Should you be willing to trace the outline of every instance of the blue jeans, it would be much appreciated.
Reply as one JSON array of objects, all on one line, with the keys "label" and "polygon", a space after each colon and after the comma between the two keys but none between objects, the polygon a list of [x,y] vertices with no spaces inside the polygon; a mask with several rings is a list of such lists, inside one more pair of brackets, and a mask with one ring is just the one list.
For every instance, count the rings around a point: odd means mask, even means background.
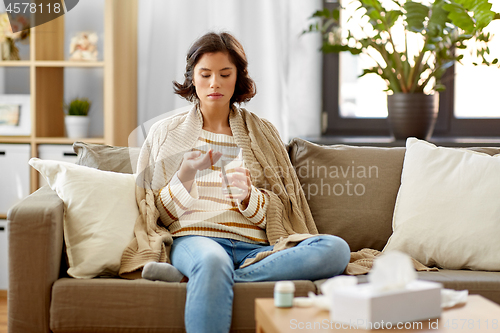
[{"label": "blue jeans", "polygon": [[171,250],[171,262],[183,274],[190,279],[187,284],[187,296],[185,310],[185,324],[187,332],[201,333],[206,332],[229,332],[231,321],[233,298],[233,282],[248,282],[290,280],[314,280],[333,277],[342,273],[349,262],[350,256],[350,250],[348,244],[338,236],[322,235],[309,238],[301,242],[295,247],[280,251],[244,268],[239,268],[246,259],[254,257],[260,252],[273,250],[273,246],[266,246],[229,239],[198,236],[184,236],[175,238]]}]

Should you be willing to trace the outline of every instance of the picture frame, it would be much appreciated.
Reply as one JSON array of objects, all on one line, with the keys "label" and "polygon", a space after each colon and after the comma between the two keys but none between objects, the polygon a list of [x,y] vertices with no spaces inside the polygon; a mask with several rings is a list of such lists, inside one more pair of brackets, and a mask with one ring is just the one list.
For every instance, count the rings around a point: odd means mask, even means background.
[{"label": "picture frame", "polygon": [[90,32],[84,31],[78,33],[73,37],[71,38],[69,54],[70,53],[69,61],[98,61],[98,46],[97,48],[98,35],[94,32]]},{"label": "picture frame", "polygon": [[0,125],[3,125],[18,126],[19,124],[20,106],[15,104],[0,104]]},{"label": "picture frame", "polygon": [[0,97],[0,135],[5,136],[27,136],[31,135],[31,121],[30,94],[2,94]]}]

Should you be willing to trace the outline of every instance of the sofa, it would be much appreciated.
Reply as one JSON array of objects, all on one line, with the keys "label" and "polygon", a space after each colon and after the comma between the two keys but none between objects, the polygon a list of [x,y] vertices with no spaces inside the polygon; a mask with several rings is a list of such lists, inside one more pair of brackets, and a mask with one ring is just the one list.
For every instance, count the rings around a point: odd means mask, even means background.
[{"label": "sofa", "polygon": [[[114,277],[101,277],[89,279],[77,279],[68,276],[63,231],[64,203],[49,186],[44,186],[13,207],[8,213],[9,233],[9,261],[8,328],[10,333],[51,332],[183,332],[186,283],[170,283],[140,279],[130,280]],[[322,146],[297,138],[287,145],[290,159],[297,172],[308,201],[319,232],[336,235],[345,239],[353,252],[366,248],[382,251],[392,233],[392,217],[400,185],[405,151],[404,147],[385,148],[341,145]],[[468,289],[470,294],[479,294],[500,304],[500,272],[441,269],[437,271],[418,272],[418,278],[442,283],[445,287],[459,290]],[[138,150],[77,142],[73,146],[78,155],[78,164],[98,169],[132,174],[132,166],[137,158]],[[274,282],[236,283],[231,332],[255,332],[254,303],[255,298],[273,297]],[[320,286],[325,281],[295,281],[295,296],[306,296],[309,292],[320,293]],[[491,155],[500,154],[500,148],[469,148]],[[325,169],[337,172],[330,177],[325,177]],[[357,277],[360,283],[368,281],[365,274]]]}]

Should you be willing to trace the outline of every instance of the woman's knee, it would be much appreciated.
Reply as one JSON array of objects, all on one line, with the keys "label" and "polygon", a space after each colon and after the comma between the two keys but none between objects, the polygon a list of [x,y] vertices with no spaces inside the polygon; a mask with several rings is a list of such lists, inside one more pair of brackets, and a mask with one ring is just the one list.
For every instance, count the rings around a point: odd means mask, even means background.
[{"label": "woman's knee", "polygon": [[319,236],[316,236],[320,238],[320,243],[324,250],[324,254],[327,260],[333,262],[343,270],[344,270],[350,260],[350,248],[347,242],[343,239],[337,236],[329,235],[323,235]]},{"label": "woman's knee", "polygon": [[223,274],[224,275],[232,275],[234,270],[234,266],[230,258],[225,251],[205,251],[199,254],[198,259],[195,265],[194,270],[197,272],[202,272],[211,276]]}]

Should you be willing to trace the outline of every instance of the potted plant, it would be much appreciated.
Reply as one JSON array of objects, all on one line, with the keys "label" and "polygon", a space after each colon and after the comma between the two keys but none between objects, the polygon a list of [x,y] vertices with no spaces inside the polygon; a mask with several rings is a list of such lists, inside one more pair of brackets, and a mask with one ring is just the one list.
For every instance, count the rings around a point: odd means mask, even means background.
[{"label": "potted plant", "polygon": [[69,138],[85,138],[88,136],[89,120],[88,114],[91,106],[91,102],[86,98],[76,98],[71,100],[69,104],[64,104],[64,109],[66,110],[65,123],[66,129],[66,133]]},{"label": "potted plant", "polygon": [[[388,118],[391,129],[396,139],[405,139],[410,136],[427,139],[431,136],[437,116],[438,108],[438,96],[437,92],[444,89],[441,80],[443,75],[456,61],[460,62],[464,56],[464,49],[471,48],[475,60],[474,64],[494,65],[498,63],[498,59],[489,59],[488,43],[493,36],[483,30],[491,21],[500,18],[499,14],[491,10],[492,4],[487,0],[439,0],[422,2],[401,0],[386,1],[380,0],[346,0],[358,5],[347,21],[356,22],[357,29],[348,29],[339,25],[341,8],[332,10],[325,9],[316,12],[311,16],[318,21],[303,32],[321,32],[323,39],[321,50],[325,53],[349,52],[354,55],[363,53],[373,58],[373,67],[365,68],[361,76],[369,74],[379,75],[387,84],[388,100]],[[403,36],[398,43],[395,35]]]}]

